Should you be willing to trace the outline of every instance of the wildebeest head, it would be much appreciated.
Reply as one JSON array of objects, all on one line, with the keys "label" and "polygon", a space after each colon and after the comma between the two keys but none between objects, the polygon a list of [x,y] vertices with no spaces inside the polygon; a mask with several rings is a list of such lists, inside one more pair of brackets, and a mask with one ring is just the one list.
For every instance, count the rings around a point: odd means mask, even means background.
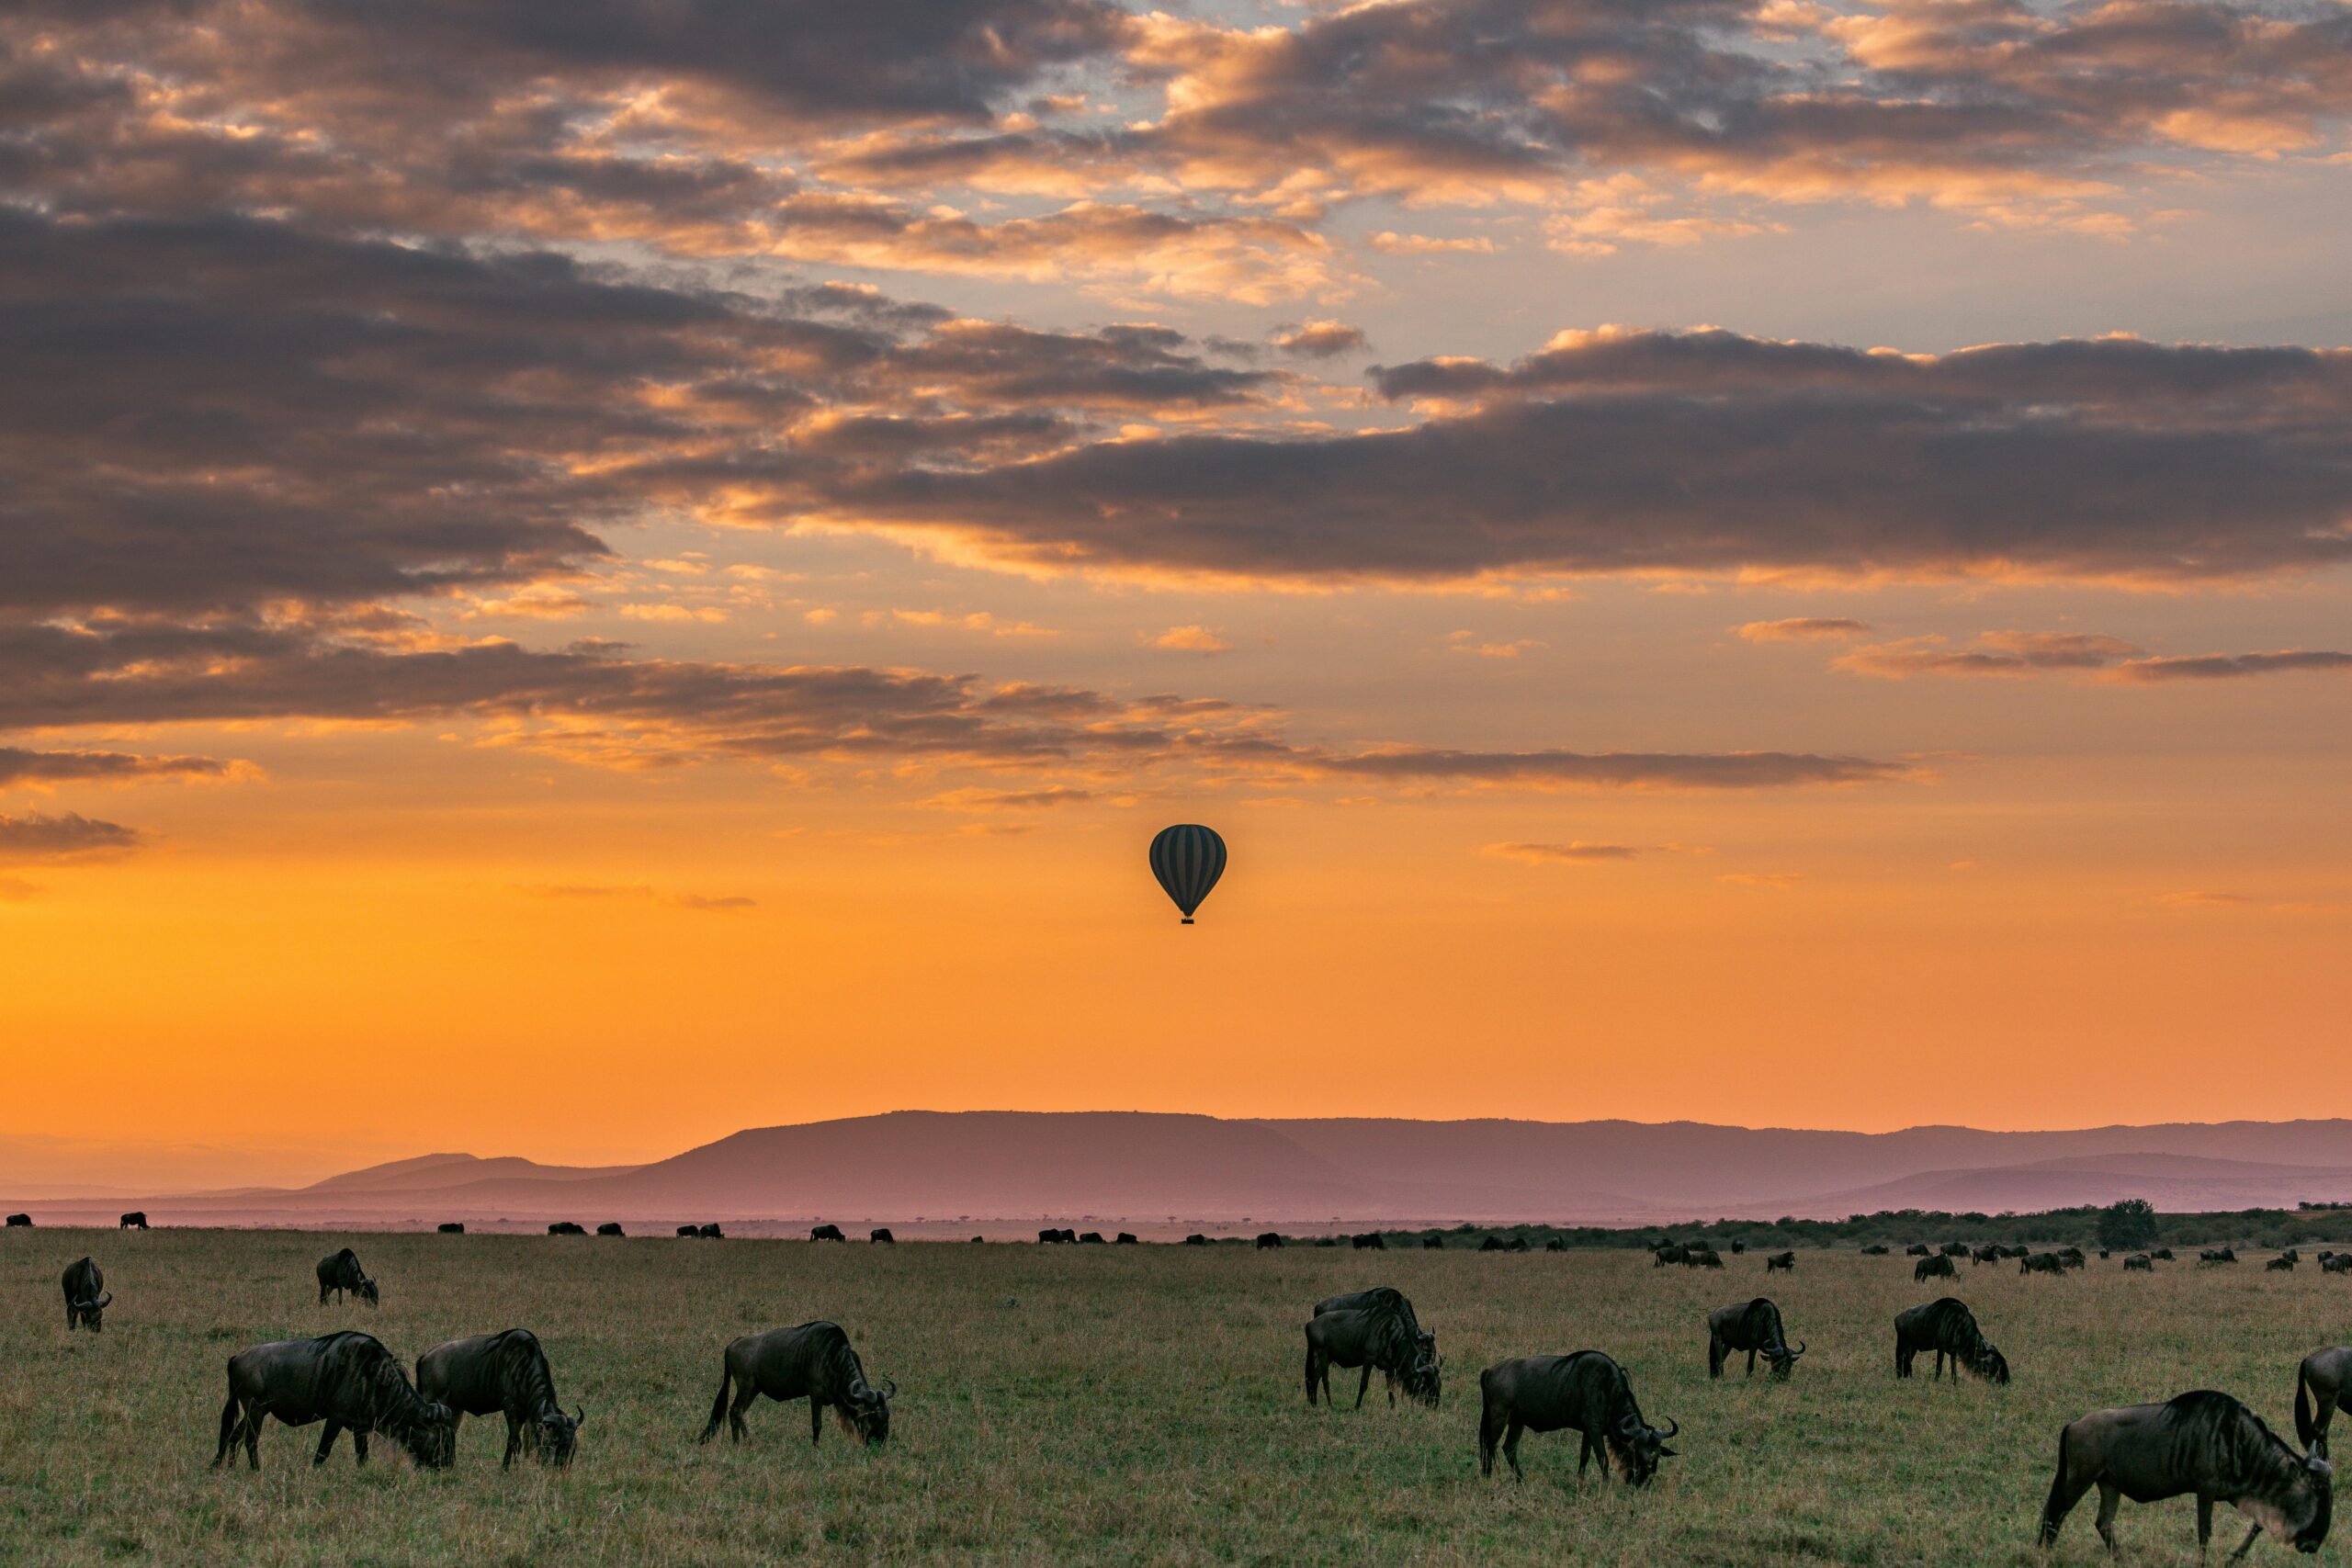
[{"label": "wildebeest head", "polygon": [[1649,1483],[1664,1457],[1678,1457],[1678,1451],[1667,1446],[1667,1440],[1679,1433],[1679,1423],[1671,1420],[1664,1431],[1647,1425],[1629,1408],[1609,1438],[1610,1446],[1628,1484],[1638,1487]]},{"label": "wildebeest head", "polygon": [[83,1325],[95,1332],[103,1332],[103,1312],[112,1300],[111,1292],[105,1292],[95,1299],[85,1299],[74,1303],[74,1312]]},{"label": "wildebeest head", "polygon": [[558,1408],[539,1416],[530,1427],[531,1438],[537,1457],[542,1464],[557,1468],[567,1466],[573,1457],[579,1429],[584,1423],[584,1406],[579,1406],[568,1416]]},{"label": "wildebeest head", "polygon": [[2300,1552],[2316,1553],[2329,1531],[2332,1511],[2332,1472],[2328,1461],[2308,1452],[2297,1461],[2295,1470],[2271,1495],[2241,1497],[2236,1505],[2242,1513]]},{"label": "wildebeest head", "polygon": [[2007,1385],[2011,1380],[2008,1364],[2001,1352],[1988,1341],[1980,1340],[1976,1351],[1969,1362],[1972,1371],[1985,1381],[1996,1385]]},{"label": "wildebeest head", "polygon": [[1775,1348],[1767,1351],[1770,1361],[1772,1376],[1787,1379],[1792,1371],[1794,1361],[1805,1353],[1806,1346],[1802,1340],[1792,1349],[1784,1340],[1781,1340]]},{"label": "wildebeest head", "polygon": [[423,1401],[417,1408],[417,1422],[400,1434],[398,1438],[414,1464],[426,1469],[445,1469],[454,1461],[458,1416],[447,1404]]},{"label": "wildebeest head", "polygon": [[1413,1358],[1399,1382],[1407,1397],[1432,1408],[1440,1405],[1442,1360],[1435,1349],[1435,1337],[1432,1332],[1425,1331],[1416,1335]]},{"label": "wildebeest head", "polygon": [[380,1300],[378,1283],[374,1279],[362,1276],[356,1287],[356,1292],[363,1301],[372,1308],[380,1306]]},{"label": "wildebeest head", "polygon": [[889,1403],[898,1391],[895,1380],[885,1378],[885,1388],[878,1389],[862,1382],[850,1393],[847,1409],[842,1412],[842,1421],[846,1429],[869,1446],[880,1444],[888,1438],[889,1426]]}]

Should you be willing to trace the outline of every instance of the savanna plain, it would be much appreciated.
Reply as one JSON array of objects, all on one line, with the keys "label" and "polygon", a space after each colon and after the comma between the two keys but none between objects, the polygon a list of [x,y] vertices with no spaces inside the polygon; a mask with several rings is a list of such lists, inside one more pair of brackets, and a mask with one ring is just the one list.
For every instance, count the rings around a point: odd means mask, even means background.
[{"label": "savanna plain", "polygon": [[[2340,1277],[2182,1263],[2129,1277],[2111,1260],[2058,1280],[1962,1262],[1959,1280],[1914,1285],[1908,1258],[1810,1250],[1768,1283],[1755,1252],[1717,1272],[1654,1268],[1646,1254],[989,1246],[237,1232],[12,1231],[0,1249],[0,1558],[11,1563],[707,1564],[776,1562],[1759,1564],[2028,1563],[2062,1423],[2088,1409],[2212,1387],[2238,1395],[2290,1440],[2294,1369],[2310,1349],[2352,1339],[2352,1286]],[[261,1472],[210,1469],[228,1357],[253,1342],[362,1328],[407,1363],[445,1339],[513,1325],[540,1336],[564,1403],[588,1412],[572,1467],[499,1469],[503,1422],[469,1419],[451,1471],[419,1472],[387,1441],[356,1469],[346,1437],[323,1469],[310,1464],[319,1428],[265,1428]],[[1680,1422],[1679,1452],[1646,1491],[1575,1474],[1575,1434],[1527,1435],[1524,1484],[1477,1473],[1478,1371],[1504,1357],[1595,1348],[1621,1360],[1650,1420]],[[820,1318],[844,1325],[872,1377],[899,1382],[888,1444],[862,1450],[831,1424],[812,1450],[805,1405],[755,1404],[748,1443],[696,1446],[730,1337]],[[1405,1290],[1445,1357],[1441,1407],[1389,1406],[1379,1379],[1358,1411],[1350,1372],[1337,1410],[1305,1404],[1302,1325],[1318,1297],[1377,1282]],[[1893,1314],[1943,1292],[1965,1299],[2016,1371],[2008,1388],[1894,1379]],[[1769,1293],[1809,1350],[1791,1381],[1706,1377],[1706,1312]],[[2191,1503],[2125,1507],[2120,1525],[2131,1561],[2194,1560]],[[59,1273],[89,1252],[116,1294],[102,1335],[66,1332]],[[382,1306],[317,1304],[312,1265],[347,1240],[383,1286]],[[2091,1499],[2069,1521],[2055,1561],[2100,1562]]]}]

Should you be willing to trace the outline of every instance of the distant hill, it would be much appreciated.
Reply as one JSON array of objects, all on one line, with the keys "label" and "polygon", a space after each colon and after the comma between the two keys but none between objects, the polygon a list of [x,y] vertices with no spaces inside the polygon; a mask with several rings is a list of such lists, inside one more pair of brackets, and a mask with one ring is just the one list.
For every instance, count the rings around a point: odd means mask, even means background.
[{"label": "distant hill", "polygon": [[368,1167],[300,1189],[152,1197],[146,1206],[187,1224],[229,1214],[288,1216],[288,1223],[391,1224],[424,1219],[619,1219],[1057,1220],[1086,1216],[1148,1222],[1511,1221],[1648,1224],[1707,1218],[1834,1217],[1894,1208],[2020,1213],[2142,1195],[2174,1212],[2352,1201],[2352,1122],[2181,1123],[2020,1134],[1929,1125],[1883,1134],[1672,1123],[1354,1119],[1236,1120],[1142,1112],[899,1111],[882,1115],[747,1130],[643,1167],[566,1167],[443,1153]]}]

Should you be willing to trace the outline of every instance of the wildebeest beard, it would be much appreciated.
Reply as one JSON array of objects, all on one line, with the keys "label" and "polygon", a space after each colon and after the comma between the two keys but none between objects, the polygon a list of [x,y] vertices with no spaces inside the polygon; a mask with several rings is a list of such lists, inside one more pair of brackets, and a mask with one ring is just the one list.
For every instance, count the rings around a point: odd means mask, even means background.
[{"label": "wildebeest beard", "polygon": [[387,1356],[375,1359],[357,1378],[361,1406],[374,1428],[398,1440],[416,1463],[428,1468],[441,1468],[452,1461],[456,1422],[447,1407],[421,1399],[396,1362]]}]

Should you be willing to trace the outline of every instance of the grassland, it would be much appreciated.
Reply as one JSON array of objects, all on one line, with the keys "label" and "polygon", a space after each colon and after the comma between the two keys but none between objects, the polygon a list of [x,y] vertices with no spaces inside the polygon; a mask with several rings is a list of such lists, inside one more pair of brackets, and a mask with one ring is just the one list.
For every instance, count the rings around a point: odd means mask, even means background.
[{"label": "grassland", "polygon": [[[1963,1264],[1957,1288],[2018,1371],[2009,1389],[1893,1380],[1891,1315],[1938,1292],[1912,1284],[1908,1259],[1814,1251],[1768,1287],[1755,1254],[1717,1273],[1652,1268],[1645,1255],[991,1247],[369,1235],[351,1239],[385,1288],[382,1309],[315,1304],[311,1264],[345,1238],[296,1232],[9,1232],[0,1247],[0,1559],[11,1563],[722,1564],[777,1562],[1754,1564],[2026,1562],[2060,1423],[2086,1409],[2213,1386],[2237,1394],[2288,1433],[2294,1365],[2312,1348],[2352,1339],[2352,1287],[2340,1278],[2178,1265],[2151,1279],[2104,1263],[2059,1281]],[[453,1471],[420,1474],[384,1446],[358,1471],[346,1442],[322,1471],[308,1463],[317,1429],[266,1428],[261,1473],[209,1471],[227,1356],[253,1342],[360,1326],[408,1360],[446,1337],[520,1324],[542,1337],[565,1401],[588,1406],[579,1461],[570,1472],[498,1471],[499,1423],[469,1422]],[[1526,1484],[1476,1473],[1476,1371],[1507,1355],[1603,1348],[1627,1366],[1647,1414],[1681,1421],[1680,1458],[1645,1493],[1574,1479],[1574,1438],[1528,1436]],[[729,1337],[823,1316],[848,1326],[871,1373],[902,1384],[888,1449],[861,1451],[831,1427],[812,1452],[803,1406],[755,1405],[750,1443],[695,1447]],[[1318,1296],[1381,1280],[1405,1289],[1439,1337],[1449,1381],[1441,1409],[1388,1408],[1377,1383],[1362,1412],[1304,1405],[1300,1324]],[[1811,1351],[1790,1383],[1706,1380],[1704,1312],[1756,1293],[1771,1293]],[[103,1337],[66,1333],[57,1276],[85,1251],[98,1257],[116,1296]],[[2134,1560],[2183,1562],[2195,1554],[2188,1504],[2127,1509],[2120,1527]],[[2086,1509],[2070,1523],[2059,1561],[2099,1560]]]}]

